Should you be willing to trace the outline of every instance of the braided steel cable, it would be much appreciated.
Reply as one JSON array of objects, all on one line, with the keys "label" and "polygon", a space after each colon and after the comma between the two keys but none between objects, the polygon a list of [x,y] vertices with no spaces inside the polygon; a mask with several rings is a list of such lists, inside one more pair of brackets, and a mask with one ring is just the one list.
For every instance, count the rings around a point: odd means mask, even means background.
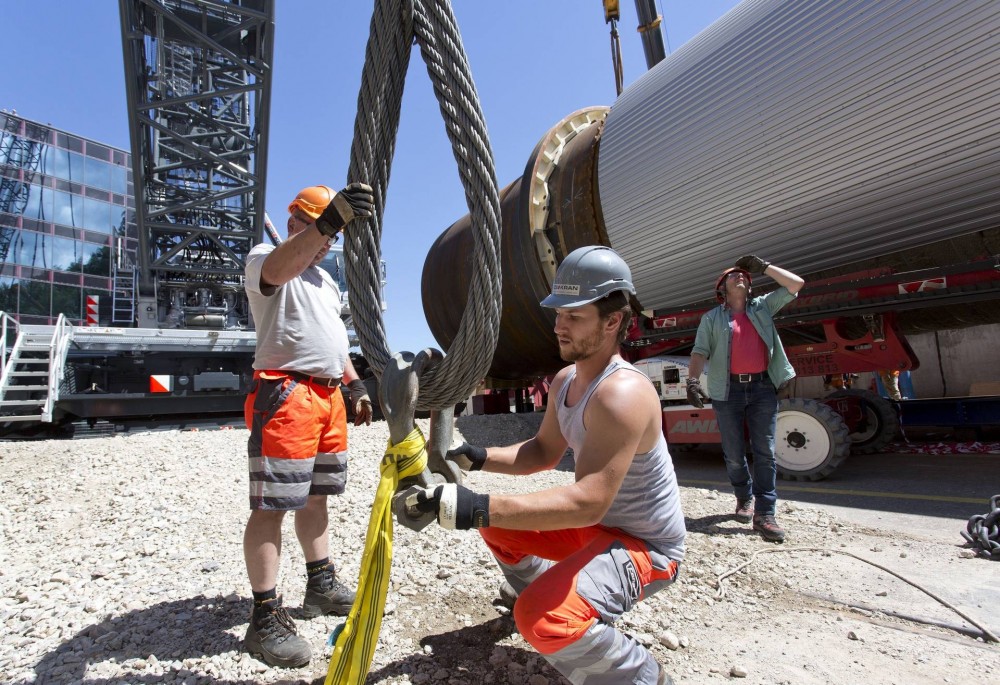
[{"label": "braided steel cable", "polygon": [[442,362],[433,366],[420,378],[417,410],[443,409],[463,400],[488,372],[497,343],[501,313],[500,212],[498,185],[484,117],[449,0],[375,0],[362,78],[347,182],[366,182],[374,189],[375,207],[372,217],[345,230],[345,262],[351,310],[364,355],[379,378],[392,355],[388,348],[379,300],[380,291],[382,218],[399,120],[404,82],[412,43],[416,40],[431,80],[465,192],[473,227],[475,272],[458,333]]}]

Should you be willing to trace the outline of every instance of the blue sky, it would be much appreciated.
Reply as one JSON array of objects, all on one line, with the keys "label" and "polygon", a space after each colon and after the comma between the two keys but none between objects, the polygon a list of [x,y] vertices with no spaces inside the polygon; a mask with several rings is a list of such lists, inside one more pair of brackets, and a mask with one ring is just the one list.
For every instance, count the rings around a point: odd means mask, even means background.
[{"label": "blue sky", "polygon": [[[488,127],[500,188],[521,174],[536,143],[558,120],[583,107],[614,104],[615,96],[609,33],[601,3],[596,0],[452,0]],[[283,235],[287,203],[304,185],[325,184],[339,189],[345,182],[372,4],[358,0],[281,0],[277,3],[266,210]],[[0,13],[5,35],[4,69],[0,70],[0,108],[16,110],[19,115],[122,148],[129,148],[118,3],[107,0],[4,0]],[[389,348],[394,352],[437,346],[425,322],[419,293],[424,257],[435,238],[468,211],[450,147],[422,59],[415,47],[410,63],[384,219],[382,250],[388,271],[385,320]],[[674,50],[737,4],[736,0],[657,0],[669,48]],[[620,1],[625,88],[646,70],[633,2]]]}]

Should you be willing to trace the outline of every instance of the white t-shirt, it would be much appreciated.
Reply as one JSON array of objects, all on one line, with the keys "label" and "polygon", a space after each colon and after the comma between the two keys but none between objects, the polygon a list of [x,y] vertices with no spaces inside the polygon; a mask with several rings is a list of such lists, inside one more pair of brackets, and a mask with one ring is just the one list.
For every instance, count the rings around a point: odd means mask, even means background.
[{"label": "white t-shirt", "polygon": [[349,349],[349,344],[346,329],[340,317],[341,307],[341,294],[336,284],[327,272],[315,266],[308,267],[301,275],[274,290],[269,287],[267,295],[261,291],[261,271],[266,258],[274,249],[274,245],[258,244],[249,253],[246,263],[246,291],[257,332],[257,343],[253,368],[259,370],[289,370],[312,376],[328,378],[343,376]]}]

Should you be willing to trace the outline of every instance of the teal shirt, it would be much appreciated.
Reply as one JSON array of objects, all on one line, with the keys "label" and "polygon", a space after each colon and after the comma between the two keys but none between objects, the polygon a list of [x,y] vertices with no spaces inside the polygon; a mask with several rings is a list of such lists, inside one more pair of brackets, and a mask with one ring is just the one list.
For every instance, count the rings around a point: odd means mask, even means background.
[{"label": "teal shirt", "polygon": [[[700,322],[692,352],[705,356],[709,361],[707,373],[708,391],[710,398],[728,400],[731,360],[732,310],[723,304],[705,313]],[[746,314],[768,349],[769,363],[766,371],[776,389],[796,376],[788,360],[777,332],[772,316],[798,296],[782,286],[771,292],[747,302]]]}]

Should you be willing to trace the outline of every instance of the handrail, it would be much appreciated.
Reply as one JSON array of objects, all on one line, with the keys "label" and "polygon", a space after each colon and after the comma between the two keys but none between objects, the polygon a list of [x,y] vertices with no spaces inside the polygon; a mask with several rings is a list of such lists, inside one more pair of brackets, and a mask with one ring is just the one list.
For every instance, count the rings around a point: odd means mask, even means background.
[{"label": "handrail", "polygon": [[73,335],[73,326],[67,320],[64,314],[59,314],[49,345],[48,391],[42,411],[42,422],[52,422],[52,411],[55,403],[58,398],[58,393],[63,374],[67,349]]},{"label": "handrail", "polygon": [[8,360],[7,353],[8,348],[7,339],[7,333],[8,327],[12,325],[14,334],[12,339],[16,342],[19,332],[19,325],[17,321],[4,311],[0,311],[0,388],[2,388],[4,380],[6,379],[9,372],[8,365],[13,363],[13,356]]}]

